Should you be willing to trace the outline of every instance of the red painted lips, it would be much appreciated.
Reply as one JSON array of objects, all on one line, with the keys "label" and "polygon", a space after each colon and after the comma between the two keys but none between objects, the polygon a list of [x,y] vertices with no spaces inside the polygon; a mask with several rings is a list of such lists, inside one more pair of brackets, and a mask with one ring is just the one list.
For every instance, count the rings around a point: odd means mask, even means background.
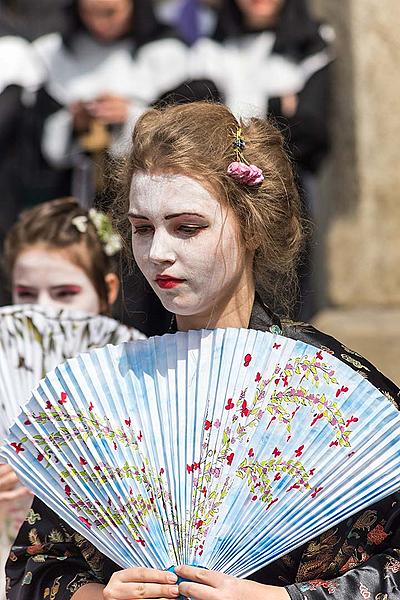
[{"label": "red painted lips", "polygon": [[158,286],[163,289],[171,289],[175,287],[184,281],[183,279],[173,278],[175,277],[166,276],[158,275],[155,280]]}]

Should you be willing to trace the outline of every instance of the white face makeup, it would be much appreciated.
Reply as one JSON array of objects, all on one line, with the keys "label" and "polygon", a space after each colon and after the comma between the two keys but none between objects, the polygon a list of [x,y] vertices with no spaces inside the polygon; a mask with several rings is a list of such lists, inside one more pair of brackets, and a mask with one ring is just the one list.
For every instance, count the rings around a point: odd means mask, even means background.
[{"label": "white face makeup", "polygon": [[131,185],[129,218],[132,225],[132,247],[135,261],[159,297],[166,309],[178,315],[211,315],[215,310],[237,294],[243,284],[248,263],[246,253],[239,240],[239,230],[236,218],[232,210],[224,206],[199,183],[194,179],[181,175],[149,175],[140,173],[134,176]]},{"label": "white face makeup", "polygon": [[18,256],[14,267],[12,281],[13,304],[34,304],[79,310],[89,314],[100,314],[100,304],[98,295],[91,281],[82,269],[57,252],[38,247],[24,251]]}]

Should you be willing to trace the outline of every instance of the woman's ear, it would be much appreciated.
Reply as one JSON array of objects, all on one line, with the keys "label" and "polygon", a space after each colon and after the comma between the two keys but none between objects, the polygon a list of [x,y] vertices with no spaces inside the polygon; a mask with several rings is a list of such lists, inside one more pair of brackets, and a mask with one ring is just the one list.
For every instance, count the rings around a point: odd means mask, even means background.
[{"label": "woman's ear", "polygon": [[105,281],[107,290],[107,294],[108,304],[111,307],[115,302],[117,298],[119,291],[120,285],[120,281],[118,277],[115,273],[111,272],[105,276]]}]

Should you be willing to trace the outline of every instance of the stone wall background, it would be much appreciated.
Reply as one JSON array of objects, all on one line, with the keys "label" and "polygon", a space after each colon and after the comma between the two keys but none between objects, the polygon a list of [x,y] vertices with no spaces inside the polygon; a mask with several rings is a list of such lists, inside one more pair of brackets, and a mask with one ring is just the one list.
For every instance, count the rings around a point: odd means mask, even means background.
[{"label": "stone wall background", "polygon": [[333,151],[322,175],[320,184],[322,200],[320,219],[324,234],[327,267],[323,275],[327,288],[325,300],[328,304],[343,306],[400,306],[400,246],[398,233],[400,225],[400,158],[398,147],[400,132],[400,40],[398,33],[400,18],[400,2],[396,0],[381,2],[374,0],[312,0],[316,14],[333,25],[337,34],[334,94]]},{"label": "stone wall background", "polygon": [[320,203],[317,228],[318,235],[317,264],[320,294],[326,309],[316,318],[316,324],[332,333],[367,356],[400,384],[400,154],[399,149],[400,127],[400,38],[397,33],[400,20],[400,0],[311,0],[317,15],[334,26],[337,37],[336,45],[337,59],[334,66],[333,115],[333,149],[320,177]]}]

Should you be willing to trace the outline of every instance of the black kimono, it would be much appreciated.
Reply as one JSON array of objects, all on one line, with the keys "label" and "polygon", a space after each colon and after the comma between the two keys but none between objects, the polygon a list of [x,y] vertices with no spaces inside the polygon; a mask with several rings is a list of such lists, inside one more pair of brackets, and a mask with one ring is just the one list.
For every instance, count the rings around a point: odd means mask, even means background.
[{"label": "black kimono", "polygon": [[[252,579],[267,584],[285,587],[292,600],[345,600],[359,598],[375,600],[387,600],[400,597],[400,533],[397,528],[400,515],[400,494],[395,494],[351,517],[253,575]],[[55,600],[69,600],[80,587],[89,582],[107,583],[112,573],[120,568],[97,550],[83,537],[68,526],[42,502],[36,498],[12,549],[6,568],[8,600],[38,600],[44,598]],[[265,331],[279,326],[284,336],[309,343],[334,355],[360,373],[379,389],[397,406],[399,399],[399,389],[367,361],[332,338],[307,325],[290,322],[281,323],[260,301],[255,302],[249,328]]]}]

